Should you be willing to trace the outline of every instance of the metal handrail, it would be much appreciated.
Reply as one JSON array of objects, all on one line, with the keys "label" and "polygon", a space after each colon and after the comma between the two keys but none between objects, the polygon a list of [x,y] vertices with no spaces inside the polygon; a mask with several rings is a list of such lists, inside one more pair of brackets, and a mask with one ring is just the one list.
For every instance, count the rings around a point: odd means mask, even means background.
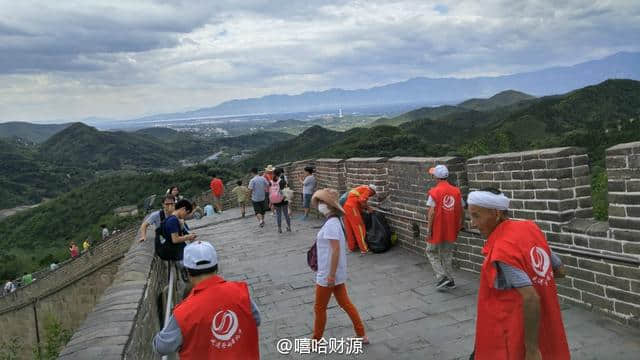
[{"label": "metal handrail", "polygon": [[[171,310],[173,306],[172,302],[173,298],[173,292],[176,273],[175,267],[173,262],[169,260],[169,280],[168,287],[166,304],[165,315],[163,326],[163,328],[168,325],[171,314]],[[162,360],[168,360],[168,355],[162,356]]]}]

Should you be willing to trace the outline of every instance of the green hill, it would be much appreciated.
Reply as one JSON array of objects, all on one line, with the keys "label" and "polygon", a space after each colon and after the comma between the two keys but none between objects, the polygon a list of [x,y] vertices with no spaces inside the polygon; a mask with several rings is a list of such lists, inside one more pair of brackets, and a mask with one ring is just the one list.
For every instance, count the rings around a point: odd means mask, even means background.
[{"label": "green hill", "polygon": [[42,159],[53,164],[80,167],[86,167],[96,170],[131,168],[144,168],[165,167],[173,165],[178,158],[178,154],[173,153],[167,147],[160,144],[157,140],[147,136],[141,136],[133,133],[121,132],[103,132],[82,123],[74,123],[73,125],[54,135],[42,144],[39,148],[39,154]]},{"label": "green hill", "polygon": [[197,138],[187,133],[180,133],[170,129],[154,129],[131,133],[99,131],[82,123],[75,123],[54,135],[40,145],[27,145],[15,138],[11,139],[0,139],[0,159],[2,163],[0,170],[0,209],[23,205],[38,203],[44,198],[54,197],[83,184],[98,175],[102,176],[124,171],[133,172],[147,172],[155,169],[179,167],[178,160],[200,161],[223,148],[230,152],[259,148],[292,138],[289,134],[274,132],[262,132],[236,137],[213,139]]},{"label": "green hill", "polygon": [[164,127],[152,127],[150,128],[145,128],[138,130],[134,132],[135,134],[146,135],[151,136],[159,140],[166,141],[172,141],[177,140],[186,134],[181,133],[173,129],[168,128]]},{"label": "green hill", "polygon": [[492,114],[483,115],[478,112],[487,112],[496,111],[500,112],[504,110],[515,109],[521,106],[527,106],[524,104],[518,104],[536,98],[532,96],[521,92],[512,90],[508,90],[499,93],[487,99],[471,99],[463,102],[455,106],[449,105],[444,105],[436,107],[426,107],[410,111],[393,118],[382,118],[374,122],[372,126],[383,125],[389,125],[398,126],[407,122],[424,119],[450,121],[471,117],[478,121],[484,123],[495,118]]},{"label": "green hill", "polygon": [[261,132],[253,133],[234,137],[220,138],[215,140],[215,143],[220,146],[224,146],[236,149],[257,148],[265,147],[279,142],[283,142],[295,138],[295,136],[287,133],[271,131],[263,131]]},{"label": "green hill", "polygon": [[499,93],[487,99],[480,99],[476,98],[465,101],[456,106],[471,110],[482,111],[487,111],[496,109],[502,107],[512,105],[521,101],[526,100],[534,99],[535,97],[524,93],[513,90],[508,90]]},{"label": "green hill", "polygon": [[428,118],[429,119],[438,119],[451,114],[465,112],[467,109],[449,105],[444,105],[436,107],[426,107],[414,110],[403,114],[393,118],[382,118],[375,121],[371,126],[388,125],[397,126],[410,121]]},{"label": "green hill", "polygon": [[491,139],[502,138],[503,145],[499,147],[488,145],[480,153],[490,153],[506,148],[510,150],[520,150],[545,147],[570,145],[581,146],[588,148],[592,159],[597,162],[603,158],[605,148],[616,144],[640,139],[640,82],[632,80],[608,80],[600,84],[579,89],[563,95],[544,97],[532,103],[527,107],[513,112],[503,119],[489,124],[486,128],[476,132],[475,136],[468,141],[469,145],[496,144]]},{"label": "green hill", "polygon": [[[163,194],[169,186],[179,184],[183,195],[190,198],[208,189],[210,180],[208,174],[213,168],[201,165],[191,168],[184,168],[172,173],[153,173],[149,175],[117,176],[102,178],[78,187],[50,201],[44,203],[36,208],[24,211],[0,221],[0,279],[12,278],[24,271],[32,271],[47,265],[52,262],[68,258],[68,245],[71,240],[79,244],[88,237],[95,240],[100,238],[100,224],[104,223],[111,229],[117,228],[122,229],[127,226],[140,223],[140,217],[124,218],[114,216],[112,210],[118,206],[137,204],[140,208],[144,199],[151,194]],[[231,179],[238,178],[240,174],[232,172],[225,168],[214,169],[222,179]]]},{"label": "green hill", "polygon": [[16,137],[28,140],[35,143],[40,143],[48,139],[48,138],[71,125],[73,123],[57,124],[36,124],[24,122],[7,122],[5,123],[0,123],[0,138],[11,138]]},{"label": "green hill", "polygon": [[319,126],[313,126],[294,138],[273,145],[262,149],[254,156],[239,163],[238,167],[245,170],[254,166],[259,168],[271,164],[276,164],[294,160],[300,160],[310,156],[314,156],[318,154],[327,147],[345,138],[345,133],[328,130]]},{"label": "green hill", "polygon": [[87,169],[70,167],[65,165],[61,166],[55,166],[39,159],[37,149],[32,146],[27,146],[15,140],[6,140],[0,139],[0,178],[0,209],[8,208],[24,204],[32,204],[40,202],[44,198],[49,198],[66,191],[85,182],[94,176]]}]

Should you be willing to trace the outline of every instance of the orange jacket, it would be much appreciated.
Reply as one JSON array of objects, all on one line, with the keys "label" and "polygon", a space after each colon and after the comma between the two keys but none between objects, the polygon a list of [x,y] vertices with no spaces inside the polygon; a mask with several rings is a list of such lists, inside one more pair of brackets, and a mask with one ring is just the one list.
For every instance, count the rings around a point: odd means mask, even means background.
[{"label": "orange jacket", "polygon": [[374,192],[370,189],[368,185],[362,185],[355,188],[350,191],[346,201],[345,205],[353,206],[357,205],[360,211],[367,207],[367,203],[369,198],[374,195]]}]

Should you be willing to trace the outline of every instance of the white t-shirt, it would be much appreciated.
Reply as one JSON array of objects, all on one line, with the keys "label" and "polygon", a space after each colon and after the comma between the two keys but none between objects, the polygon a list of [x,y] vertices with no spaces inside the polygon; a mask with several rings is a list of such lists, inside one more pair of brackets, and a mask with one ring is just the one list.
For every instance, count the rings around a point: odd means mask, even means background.
[{"label": "white t-shirt", "polygon": [[346,242],[344,232],[340,221],[338,217],[329,218],[317,234],[317,240],[316,244],[317,248],[318,270],[316,276],[316,283],[321,286],[327,286],[327,279],[330,271],[331,261],[331,253],[332,249],[330,244],[330,240],[338,240],[340,253],[335,278],[335,285],[341,284],[346,282],[347,274]]}]

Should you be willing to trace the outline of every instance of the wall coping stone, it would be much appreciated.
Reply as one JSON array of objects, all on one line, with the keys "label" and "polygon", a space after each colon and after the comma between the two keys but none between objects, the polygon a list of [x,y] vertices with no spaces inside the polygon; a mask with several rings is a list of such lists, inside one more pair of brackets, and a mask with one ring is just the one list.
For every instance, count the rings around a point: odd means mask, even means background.
[{"label": "wall coping stone", "polygon": [[303,163],[313,163],[316,161],[313,159],[303,159],[305,160],[301,160],[295,161],[290,163],[290,165],[297,165]]},{"label": "wall coping stone", "polygon": [[632,142],[615,145],[605,150],[607,155],[622,155],[634,153],[640,153],[640,141]]},{"label": "wall coping stone", "polygon": [[552,158],[573,155],[582,155],[586,153],[586,149],[579,147],[559,147],[557,148],[542,149],[519,152],[513,152],[478,156],[468,159],[468,163],[478,163],[487,160],[494,160],[517,161],[519,157],[535,155],[539,156],[541,158]]},{"label": "wall coping stone", "polygon": [[396,156],[388,160],[389,162],[400,163],[446,163],[446,164],[454,162],[457,160],[460,162],[464,162],[464,159],[461,157],[450,156],[442,157],[410,157]]},{"label": "wall coping stone", "polygon": [[324,162],[325,163],[341,163],[345,161],[344,159],[328,158],[324,158],[320,159],[318,159],[317,158],[316,163]]},{"label": "wall coping stone", "polygon": [[600,237],[606,237],[609,229],[608,221],[598,221],[594,219],[575,218],[575,219],[568,223],[561,226],[561,231],[568,233],[574,233],[583,234]]},{"label": "wall coping stone", "polygon": [[385,157],[373,157],[365,158],[359,157],[356,157],[352,158],[346,159],[347,162],[372,162],[376,163],[381,162],[386,162],[387,158]]},{"label": "wall coping stone", "polygon": [[281,168],[289,166],[293,164],[292,162],[285,162],[287,163],[278,164],[274,165],[274,167],[279,168]]}]

